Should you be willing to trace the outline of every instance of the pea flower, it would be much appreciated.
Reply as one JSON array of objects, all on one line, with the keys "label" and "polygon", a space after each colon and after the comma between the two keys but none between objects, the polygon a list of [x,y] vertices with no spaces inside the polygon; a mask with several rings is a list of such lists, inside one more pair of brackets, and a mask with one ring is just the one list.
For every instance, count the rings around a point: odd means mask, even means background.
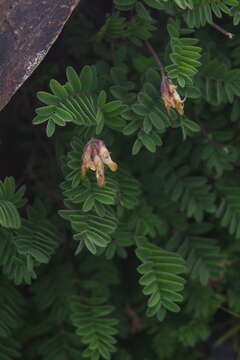
[{"label": "pea flower", "polygon": [[84,148],[82,159],[81,174],[83,178],[86,177],[89,169],[96,172],[96,176],[97,182],[100,187],[104,187],[105,183],[104,165],[107,165],[112,171],[116,171],[118,169],[118,165],[114,162],[112,160],[109,152],[103,141],[98,139],[93,138],[88,142]]},{"label": "pea flower", "polygon": [[184,104],[183,106],[184,101],[182,100],[181,99],[176,89],[178,87],[172,83],[171,79],[170,79],[166,76],[164,76],[162,81],[161,88],[161,94],[164,104],[167,109],[168,112],[170,108],[175,108],[177,112],[181,115],[185,114],[184,113]]}]

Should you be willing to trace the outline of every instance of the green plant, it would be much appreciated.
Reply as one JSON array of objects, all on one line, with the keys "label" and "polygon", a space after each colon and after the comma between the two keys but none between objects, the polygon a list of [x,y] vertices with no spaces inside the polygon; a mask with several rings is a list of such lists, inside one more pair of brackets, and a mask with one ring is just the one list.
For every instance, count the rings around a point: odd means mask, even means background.
[{"label": "green plant", "polygon": [[[0,183],[0,262],[1,266],[0,359],[7,360],[18,358],[59,360],[92,359],[201,359],[201,342],[207,340],[221,317],[227,317],[227,337],[238,335],[240,313],[238,267],[240,250],[239,117],[240,73],[238,67],[239,40],[233,36],[239,21],[239,5],[237,0],[216,1],[170,0],[114,0],[108,13],[99,8],[99,23],[88,21],[86,16],[72,22],[73,30],[80,37],[76,40],[66,33],[65,41],[69,47],[67,61],[76,65],[67,67],[63,75],[59,68],[47,91],[37,91],[39,102],[33,122],[36,133],[36,144],[26,142],[26,149],[34,148],[22,180],[6,177]],[[91,47],[86,47],[86,38],[91,40]],[[221,18],[221,28],[216,22]],[[26,186],[19,186],[26,180]]]}]

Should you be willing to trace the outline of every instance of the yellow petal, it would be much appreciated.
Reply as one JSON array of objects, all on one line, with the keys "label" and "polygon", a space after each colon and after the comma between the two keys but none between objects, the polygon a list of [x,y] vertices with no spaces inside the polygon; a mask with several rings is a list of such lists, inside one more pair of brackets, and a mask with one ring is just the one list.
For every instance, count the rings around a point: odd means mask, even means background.
[{"label": "yellow petal", "polygon": [[172,82],[169,78],[165,77],[162,83],[161,88],[161,95],[165,106],[168,112],[170,108],[174,108],[181,115],[185,114],[184,113],[184,107],[183,100],[181,100],[180,96],[177,91],[177,86],[172,83]]},{"label": "yellow petal", "polygon": [[98,185],[101,187],[105,186],[105,178],[104,171],[104,167],[103,165],[99,167],[96,170],[96,176]]},{"label": "yellow petal", "polygon": [[116,163],[112,161],[108,161],[110,162],[106,162],[106,164],[111,170],[112,171],[114,172],[117,171],[118,167],[117,163]]},{"label": "yellow petal", "polygon": [[99,155],[95,155],[93,160],[95,165],[96,173],[97,182],[100,187],[103,187],[105,184],[104,166],[102,159],[98,156]]},{"label": "yellow petal", "polygon": [[82,164],[81,169],[81,175],[83,178],[86,177],[88,171],[88,167],[85,166],[85,164]]},{"label": "yellow petal", "polygon": [[108,150],[105,146],[102,146],[100,149],[100,156],[104,164],[106,164],[112,171],[116,171],[118,169],[118,165],[114,162],[112,160],[110,154]]}]

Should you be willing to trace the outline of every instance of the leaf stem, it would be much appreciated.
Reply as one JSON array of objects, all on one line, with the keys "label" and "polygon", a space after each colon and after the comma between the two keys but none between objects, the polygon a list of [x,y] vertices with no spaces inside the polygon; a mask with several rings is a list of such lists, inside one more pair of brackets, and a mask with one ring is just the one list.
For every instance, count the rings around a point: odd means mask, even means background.
[{"label": "leaf stem", "polygon": [[217,24],[213,22],[209,23],[209,24],[218,31],[220,32],[230,39],[232,39],[234,36],[234,34],[233,34],[229,32],[228,32],[220,26]]},{"label": "leaf stem", "polygon": [[160,69],[160,71],[163,79],[165,76],[165,72],[163,64],[159,56],[153,48],[151,44],[150,44],[148,40],[144,41],[147,47],[157,63]]}]

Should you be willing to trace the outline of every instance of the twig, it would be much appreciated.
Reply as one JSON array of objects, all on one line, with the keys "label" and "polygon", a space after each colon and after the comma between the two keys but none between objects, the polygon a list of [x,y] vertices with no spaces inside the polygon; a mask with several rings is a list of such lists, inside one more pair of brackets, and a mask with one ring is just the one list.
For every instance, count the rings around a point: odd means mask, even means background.
[{"label": "twig", "polygon": [[234,34],[233,34],[229,32],[228,32],[220,26],[217,24],[213,22],[209,23],[209,24],[218,31],[220,32],[230,39],[232,39],[234,36]]},{"label": "twig", "polygon": [[222,344],[229,339],[237,334],[240,330],[240,325],[239,323],[237,324],[225,333],[219,338],[216,341],[213,346],[216,347]]},{"label": "twig", "polygon": [[150,52],[159,66],[162,77],[163,78],[165,77],[165,73],[163,63],[161,61],[159,56],[153,48],[149,42],[149,41],[146,40],[145,43]]},{"label": "twig", "polygon": [[235,312],[234,312],[227,308],[223,306],[220,306],[220,309],[226,312],[235,317],[240,318],[240,314],[238,314]]}]

